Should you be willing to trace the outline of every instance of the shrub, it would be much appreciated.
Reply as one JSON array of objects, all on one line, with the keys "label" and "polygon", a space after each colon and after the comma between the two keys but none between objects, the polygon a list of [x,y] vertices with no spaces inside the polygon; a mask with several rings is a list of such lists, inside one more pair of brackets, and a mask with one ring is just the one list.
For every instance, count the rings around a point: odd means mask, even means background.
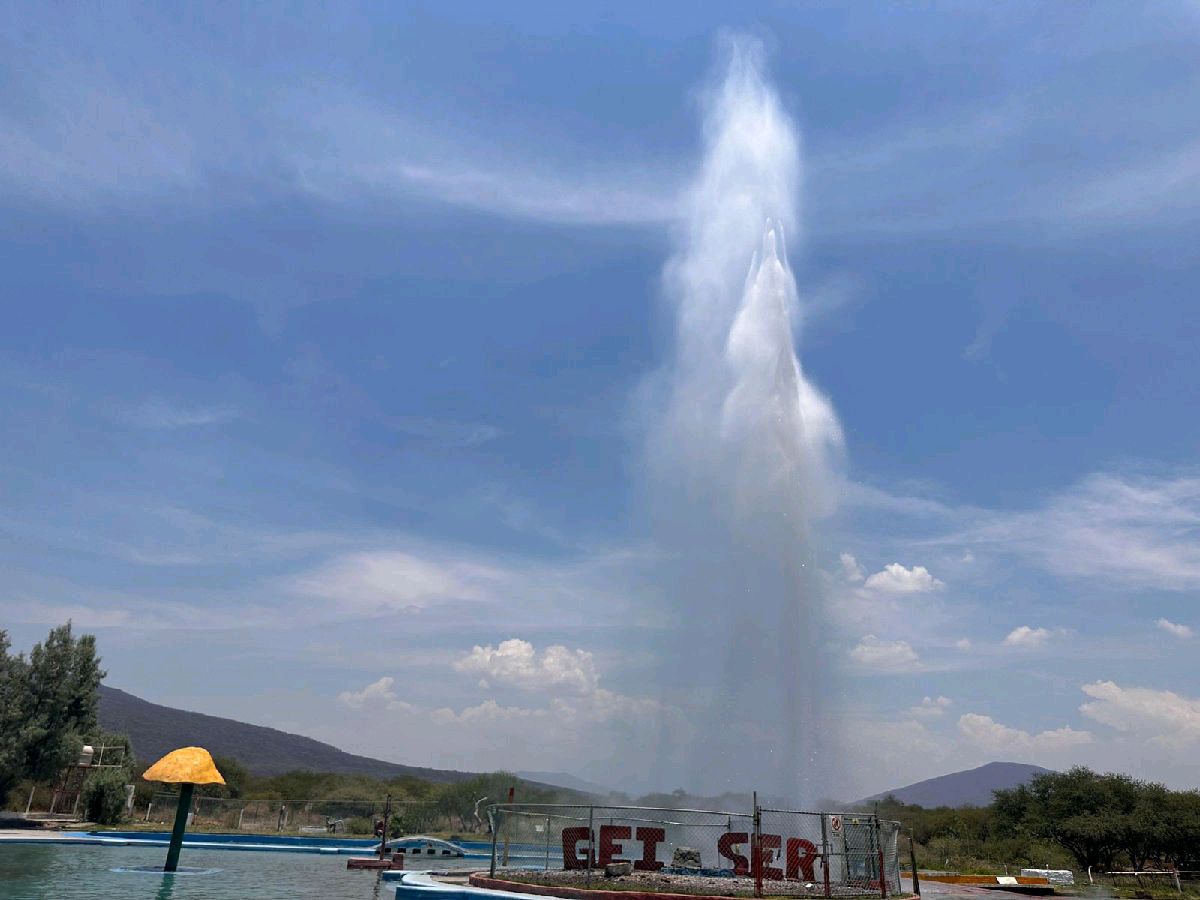
[{"label": "shrub", "polygon": [[85,784],[82,793],[86,816],[89,821],[105,825],[117,824],[124,813],[126,801],[126,775],[122,769],[111,769],[94,773]]},{"label": "shrub", "polygon": [[345,830],[347,834],[366,835],[371,835],[374,831],[374,824],[371,819],[364,817],[356,817],[345,820]]}]

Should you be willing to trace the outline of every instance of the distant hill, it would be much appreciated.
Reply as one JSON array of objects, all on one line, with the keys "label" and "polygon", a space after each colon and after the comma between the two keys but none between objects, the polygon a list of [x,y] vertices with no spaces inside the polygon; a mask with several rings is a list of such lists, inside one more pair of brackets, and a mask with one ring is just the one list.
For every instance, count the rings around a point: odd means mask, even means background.
[{"label": "distant hill", "polygon": [[139,762],[149,763],[180,747],[200,744],[214,754],[235,757],[255,775],[275,775],[295,770],[367,775],[382,778],[412,776],[435,782],[453,782],[469,779],[474,773],[411,766],[354,755],[313,739],[270,728],[151,703],[121,690],[102,685],[100,689],[99,722],[105,730],[129,734]]},{"label": "distant hill", "polygon": [[1028,782],[1036,775],[1052,771],[1035,765],[1006,762],[992,762],[978,768],[944,775],[865,798],[859,803],[868,804],[890,795],[901,802],[930,808],[937,807],[987,806],[993,801],[992,792],[999,789],[1010,789]]},{"label": "distant hill", "polygon": [[612,793],[612,789],[567,773],[555,772],[520,771],[516,773],[521,779],[594,795],[605,796]]}]

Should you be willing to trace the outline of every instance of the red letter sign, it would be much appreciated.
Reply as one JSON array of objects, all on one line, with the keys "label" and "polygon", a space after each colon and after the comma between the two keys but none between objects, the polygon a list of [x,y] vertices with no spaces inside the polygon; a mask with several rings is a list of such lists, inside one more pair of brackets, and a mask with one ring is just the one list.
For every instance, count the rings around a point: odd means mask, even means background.
[{"label": "red letter sign", "polygon": [[643,844],[643,854],[641,859],[634,862],[634,869],[645,871],[657,871],[663,868],[663,863],[657,860],[657,845],[665,840],[665,829],[657,827],[637,827],[636,836]]},{"label": "red letter sign", "polygon": [[781,836],[773,834],[762,834],[760,838],[759,853],[762,876],[763,880],[779,881],[783,880],[783,870],[776,867],[767,867],[765,862],[775,859],[775,853],[768,854],[767,850],[777,850],[781,848]]},{"label": "red letter sign", "polygon": [[815,880],[814,873],[814,863],[818,856],[816,847],[811,841],[797,838],[788,838],[786,848],[786,857],[787,879],[797,880],[802,872],[804,881],[811,882]]},{"label": "red letter sign", "polygon": [[588,860],[579,855],[578,846],[579,842],[590,840],[590,830],[587,826],[564,828],[562,832],[562,848],[564,864],[564,869],[583,869],[588,868]]},{"label": "red letter sign", "polygon": [[617,856],[623,852],[623,845],[614,843],[615,839],[629,839],[631,835],[631,826],[602,825],[599,830],[599,866],[603,867],[614,861]]},{"label": "red letter sign", "polygon": [[719,840],[717,849],[720,856],[731,861],[733,865],[735,875],[743,876],[749,873],[749,860],[743,855],[734,852],[732,847],[748,842],[749,836],[746,832],[729,832],[722,835]]}]

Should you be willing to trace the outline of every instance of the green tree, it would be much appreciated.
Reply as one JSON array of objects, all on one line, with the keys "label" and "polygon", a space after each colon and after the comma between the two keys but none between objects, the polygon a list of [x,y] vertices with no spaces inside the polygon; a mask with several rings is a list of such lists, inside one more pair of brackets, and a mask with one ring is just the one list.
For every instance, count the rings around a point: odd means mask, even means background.
[{"label": "green tree", "polygon": [[120,821],[125,812],[127,779],[125,771],[120,768],[111,769],[103,768],[89,776],[82,790],[81,797],[85,816],[88,821],[104,825],[114,825]]},{"label": "green tree", "polygon": [[201,796],[207,796],[238,799],[243,797],[252,778],[250,771],[234,757],[221,755],[214,755],[213,762],[225,781],[225,785],[201,785],[196,792]]},{"label": "green tree", "polygon": [[21,779],[50,780],[77,758],[85,738],[97,731],[96,711],[100,683],[104,675],[96,651],[94,637],[89,635],[75,637],[69,622],[52,630],[45,641],[34,646],[27,661],[22,655],[9,656],[7,634],[0,636],[0,799]]},{"label": "green tree", "polygon": [[1044,838],[1060,845],[1072,855],[1080,868],[1093,867],[1111,869],[1117,854],[1136,844],[1130,832],[1129,818],[1136,804],[1140,783],[1125,775],[1100,775],[1084,767],[1076,767],[1064,773],[1046,773],[1035,776],[1029,784],[1005,791],[996,791],[994,808],[1001,828],[1008,833],[1031,835]]},{"label": "green tree", "polygon": [[1158,863],[1181,870],[1200,870],[1200,791],[1168,791],[1159,810],[1159,839],[1157,849]]},{"label": "green tree", "polygon": [[25,662],[20,656],[11,656],[8,652],[10,644],[6,631],[0,630],[0,807],[4,806],[6,798],[23,776],[24,770],[24,745],[19,738],[24,704]]}]

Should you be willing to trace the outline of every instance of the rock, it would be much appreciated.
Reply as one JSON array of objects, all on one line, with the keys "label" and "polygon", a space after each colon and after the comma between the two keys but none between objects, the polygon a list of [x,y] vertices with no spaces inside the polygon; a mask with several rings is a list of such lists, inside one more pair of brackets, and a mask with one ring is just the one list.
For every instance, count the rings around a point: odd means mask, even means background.
[{"label": "rock", "polygon": [[674,850],[671,865],[674,868],[693,868],[698,869],[702,866],[700,850],[688,847],[676,847]]},{"label": "rock", "polygon": [[618,861],[609,863],[605,867],[605,877],[614,877],[631,875],[633,871],[633,865],[632,861]]}]

